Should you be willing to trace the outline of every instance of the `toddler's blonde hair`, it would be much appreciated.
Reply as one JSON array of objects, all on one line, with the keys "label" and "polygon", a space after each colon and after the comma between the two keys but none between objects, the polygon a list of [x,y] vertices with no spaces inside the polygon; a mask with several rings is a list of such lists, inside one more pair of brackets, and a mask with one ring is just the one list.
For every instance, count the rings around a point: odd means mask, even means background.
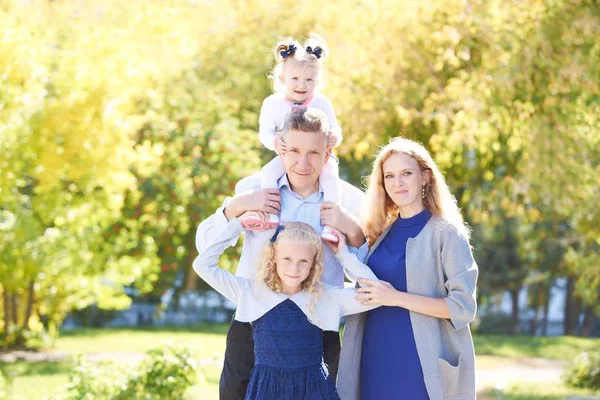
[{"label": "toddler's blonde hair", "polygon": [[[277,43],[273,51],[276,62],[275,66],[268,77],[273,80],[273,89],[277,92],[283,90],[282,76],[285,62],[295,62],[305,66],[316,67],[318,72],[317,79],[317,89],[321,89],[324,82],[324,63],[329,54],[329,49],[324,39],[316,33],[311,33],[303,46],[291,36]],[[281,53],[286,53],[295,47],[295,51],[291,52],[288,56],[284,57]],[[319,53],[319,58],[315,53]],[[310,48],[311,52],[306,50]]]}]

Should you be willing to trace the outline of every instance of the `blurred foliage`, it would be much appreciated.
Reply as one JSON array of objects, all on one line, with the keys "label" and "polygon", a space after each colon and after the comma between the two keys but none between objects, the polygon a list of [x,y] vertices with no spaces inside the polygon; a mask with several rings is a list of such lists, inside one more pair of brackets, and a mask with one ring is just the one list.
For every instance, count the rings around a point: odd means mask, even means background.
[{"label": "blurred foliage", "polygon": [[[345,135],[338,152],[343,177],[360,186],[377,147],[400,134],[424,143],[440,166],[474,230],[473,240],[481,270],[481,293],[491,294],[525,284],[538,285],[532,302],[539,307],[553,280],[562,276],[576,277],[576,295],[587,304],[600,304],[599,231],[600,165],[600,10],[595,2],[558,0],[508,1],[490,0],[394,1],[339,0],[330,2],[190,1],[126,1],[53,2],[39,1],[0,1],[0,332],[54,329],[69,311],[96,304],[101,308],[126,308],[131,301],[122,288],[129,285],[141,293],[161,294],[182,274],[189,289],[195,286],[191,263],[195,255],[194,236],[196,225],[215,210],[239,179],[255,171],[273,155],[261,149],[256,135],[260,103],[273,90],[266,76],[272,66],[271,47],[283,36],[301,37],[314,30],[325,37],[330,48],[324,92],[331,98]],[[236,252],[224,261],[224,266],[233,269]]]},{"label": "blurred foliage", "polygon": [[119,366],[112,362],[90,363],[85,360],[83,356],[78,357],[69,377],[69,383],[62,393],[52,397],[56,400],[85,400],[89,399],[136,400],[180,399],[185,391],[195,383],[198,377],[196,370],[198,363],[189,349],[181,346],[168,345],[149,350],[146,356],[134,370],[123,365]]},{"label": "blurred foliage", "polygon": [[591,352],[584,352],[577,356],[566,370],[563,378],[568,385],[574,387],[600,390],[600,351],[593,351]]}]

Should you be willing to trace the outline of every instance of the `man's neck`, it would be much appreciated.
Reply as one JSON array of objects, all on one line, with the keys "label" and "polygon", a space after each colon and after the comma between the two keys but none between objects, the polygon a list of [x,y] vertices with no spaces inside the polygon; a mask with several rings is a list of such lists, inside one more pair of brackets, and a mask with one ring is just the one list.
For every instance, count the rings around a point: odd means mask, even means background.
[{"label": "man's neck", "polygon": [[319,183],[318,179],[312,187],[304,188],[300,188],[293,186],[288,177],[288,182],[291,190],[295,193],[302,197],[304,200],[313,194],[318,192],[319,188]]}]

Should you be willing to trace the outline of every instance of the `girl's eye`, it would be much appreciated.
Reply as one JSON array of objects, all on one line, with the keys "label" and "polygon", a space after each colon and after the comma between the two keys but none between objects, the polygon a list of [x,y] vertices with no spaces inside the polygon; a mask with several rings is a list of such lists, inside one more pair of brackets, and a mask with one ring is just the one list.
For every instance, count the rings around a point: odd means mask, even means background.
[{"label": "girl's eye", "polygon": [[312,78],[308,78],[307,81],[311,82],[314,80]]},{"label": "girl's eye", "polygon": [[284,260],[287,261],[291,261],[291,258],[289,257],[284,257]]}]

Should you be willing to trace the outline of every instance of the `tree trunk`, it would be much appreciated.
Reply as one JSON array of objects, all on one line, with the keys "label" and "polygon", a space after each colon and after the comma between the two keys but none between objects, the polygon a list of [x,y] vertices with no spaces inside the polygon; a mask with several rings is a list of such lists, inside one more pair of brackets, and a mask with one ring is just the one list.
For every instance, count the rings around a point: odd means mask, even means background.
[{"label": "tree trunk", "polygon": [[18,325],[18,299],[17,294],[13,292],[11,297],[12,315],[12,322],[16,325]]},{"label": "tree trunk", "polygon": [[519,295],[519,289],[513,289],[510,291],[512,302],[512,311],[511,324],[510,328],[509,333],[514,334],[518,333],[519,321],[519,305],[518,301]]},{"label": "tree trunk", "polygon": [[11,323],[10,314],[10,302],[8,290],[5,286],[3,289],[3,293],[4,315],[4,326],[5,332],[6,332]]},{"label": "tree trunk", "polygon": [[186,273],[184,287],[184,291],[196,291],[198,287],[198,281],[199,277],[193,269],[192,265],[195,258],[197,254],[195,247],[195,235],[190,235],[188,240],[184,241],[191,246],[190,249],[195,249],[190,251],[187,255],[186,260],[186,265],[190,267],[188,267]]},{"label": "tree trunk", "polygon": [[25,317],[23,324],[23,328],[26,330],[30,329],[29,328],[29,321],[32,313],[34,301],[34,294],[35,296],[34,287],[34,281],[32,278],[29,283],[27,302]]},{"label": "tree trunk", "polygon": [[551,286],[546,287],[546,292],[545,301],[543,306],[543,310],[542,331],[542,335],[547,337],[548,333],[548,320],[549,306],[551,291]]},{"label": "tree trunk", "polygon": [[574,293],[574,278],[570,277],[568,279],[565,309],[564,324],[564,335],[577,335],[577,330],[578,320],[580,309],[580,302],[575,298]]},{"label": "tree trunk", "polygon": [[592,306],[587,306],[585,312],[582,328],[581,332],[581,336],[587,337],[591,337],[592,330],[595,319],[594,307]]}]

